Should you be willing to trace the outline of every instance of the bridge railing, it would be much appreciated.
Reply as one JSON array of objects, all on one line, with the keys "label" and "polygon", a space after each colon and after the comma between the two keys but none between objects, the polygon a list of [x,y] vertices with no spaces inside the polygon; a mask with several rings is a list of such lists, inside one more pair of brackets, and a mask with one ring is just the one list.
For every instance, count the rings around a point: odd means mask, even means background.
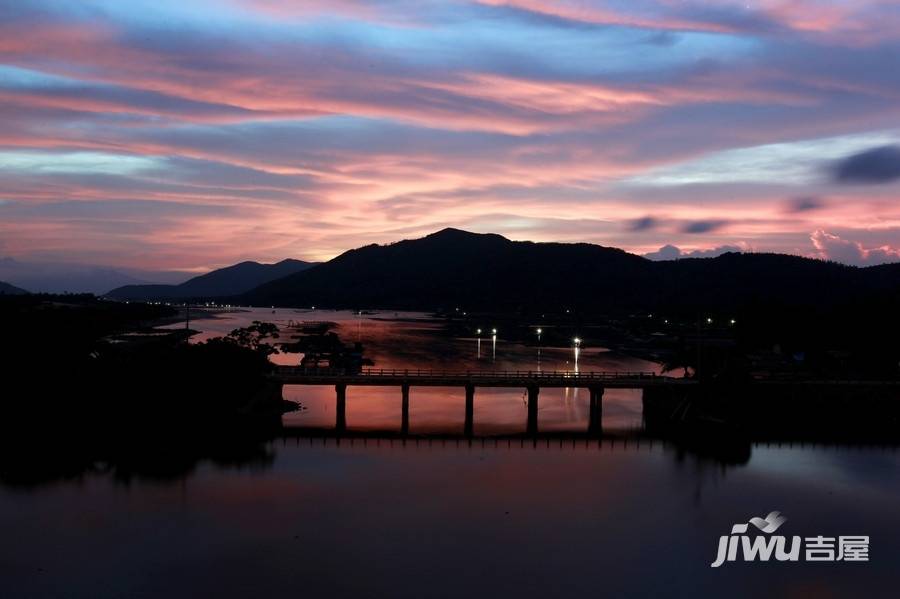
[{"label": "bridge railing", "polygon": [[552,370],[548,371],[518,370],[487,371],[475,370],[405,369],[384,369],[366,368],[356,371],[334,368],[314,368],[283,366],[277,366],[275,373],[284,376],[311,377],[345,377],[380,378],[436,378],[459,379],[513,379],[517,380],[526,379],[546,380],[553,379],[581,380],[644,379],[660,377],[657,373],[650,371],[591,371],[579,372]]}]

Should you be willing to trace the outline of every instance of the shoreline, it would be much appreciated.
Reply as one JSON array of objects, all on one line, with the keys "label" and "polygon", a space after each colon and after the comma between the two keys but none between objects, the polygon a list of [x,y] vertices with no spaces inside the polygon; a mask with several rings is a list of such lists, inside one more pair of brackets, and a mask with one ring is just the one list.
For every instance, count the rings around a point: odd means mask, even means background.
[{"label": "shoreline", "polygon": [[[190,320],[211,320],[220,318],[220,314],[240,312],[250,312],[246,309],[206,308],[208,307],[198,308],[192,307],[190,311]],[[186,308],[182,306],[170,306],[179,312],[174,315],[161,317],[151,322],[149,326],[152,328],[157,328],[184,322],[186,321]]]}]

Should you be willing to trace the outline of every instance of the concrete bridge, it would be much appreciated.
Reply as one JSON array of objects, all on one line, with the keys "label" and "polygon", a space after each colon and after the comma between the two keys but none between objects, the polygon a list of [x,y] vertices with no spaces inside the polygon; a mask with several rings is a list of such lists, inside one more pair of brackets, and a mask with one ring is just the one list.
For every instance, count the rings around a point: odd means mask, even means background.
[{"label": "concrete bridge", "polygon": [[530,435],[538,432],[538,404],[540,388],[585,388],[590,392],[588,433],[600,434],[602,426],[602,399],[605,388],[644,389],[650,387],[696,385],[696,380],[662,376],[653,372],[561,371],[463,371],[408,369],[363,369],[357,372],[348,372],[341,369],[331,369],[278,366],[270,376],[282,384],[299,385],[334,385],[336,393],[336,428],[339,433],[346,429],[346,391],[348,386],[395,386],[401,389],[401,432],[407,435],[409,427],[409,399],[411,386],[463,387],[466,395],[464,432],[467,437],[473,434],[475,388],[483,387],[523,388],[527,390],[527,430]]}]

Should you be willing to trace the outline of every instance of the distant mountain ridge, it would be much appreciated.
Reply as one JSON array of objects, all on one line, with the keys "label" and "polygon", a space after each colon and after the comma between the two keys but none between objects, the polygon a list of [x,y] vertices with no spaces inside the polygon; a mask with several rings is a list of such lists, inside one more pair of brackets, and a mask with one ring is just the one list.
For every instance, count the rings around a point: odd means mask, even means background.
[{"label": "distant mountain ridge", "polygon": [[760,303],[794,305],[851,301],[865,292],[895,294],[900,290],[900,264],[860,268],[789,255],[728,253],[715,258],[691,258],[669,261],[654,261],[614,248],[588,244],[540,243],[512,241],[495,234],[477,234],[455,229],[446,229],[420,239],[406,240],[387,245],[371,245],[352,250],[314,268],[269,281],[241,296],[241,301],[258,305],[403,308],[424,309],[459,306],[485,310],[555,310],[567,308],[596,311],[652,310],[660,308],[729,309]]},{"label": "distant mountain ridge", "polygon": [[5,282],[0,281],[0,295],[22,295],[30,293],[25,290]]},{"label": "distant mountain ridge", "polygon": [[127,285],[140,285],[152,283],[175,284],[182,282],[188,278],[181,273],[169,271],[149,271],[132,268],[124,268],[93,264],[32,260],[22,260],[7,256],[0,258],[0,280],[34,293],[88,293],[101,294],[111,289]]},{"label": "distant mountain ridge", "polygon": [[300,272],[316,264],[292,259],[286,259],[274,264],[263,264],[251,261],[246,261],[201,275],[177,285],[126,285],[109,291],[105,296],[117,299],[139,301],[155,301],[173,299],[221,298],[239,295],[265,283]]}]

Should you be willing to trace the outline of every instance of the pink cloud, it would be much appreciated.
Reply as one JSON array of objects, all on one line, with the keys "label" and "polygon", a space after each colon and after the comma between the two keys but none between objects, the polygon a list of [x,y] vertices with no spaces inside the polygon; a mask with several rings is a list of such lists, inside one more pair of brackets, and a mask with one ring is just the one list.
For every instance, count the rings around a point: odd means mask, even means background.
[{"label": "pink cloud", "polygon": [[900,249],[887,245],[871,248],[865,248],[861,243],[847,240],[820,229],[812,233],[810,238],[816,250],[816,256],[823,259],[861,266],[867,266],[900,261]]},{"label": "pink cloud", "polygon": [[369,21],[387,21],[392,22],[405,21],[400,11],[391,12],[380,9],[377,2],[363,0],[228,0],[234,5],[249,12],[259,14],[271,18],[283,19],[287,18],[302,19],[319,16],[335,15]]},{"label": "pink cloud", "polygon": [[[386,242],[448,226],[500,231],[520,239],[590,241],[646,252],[668,242],[695,251],[735,244],[808,254],[809,231],[822,227],[816,252],[866,264],[896,255],[896,231],[885,230],[900,219],[894,199],[843,197],[829,189],[785,189],[778,180],[716,188],[623,189],[615,183],[644,170],[731,148],[896,126],[900,110],[893,80],[865,67],[873,56],[822,44],[796,49],[808,35],[866,39],[878,27],[863,9],[821,6],[817,0],[758,2],[752,17],[769,15],[749,35],[762,39],[790,29],[788,51],[773,62],[770,54],[727,53],[736,36],[624,35],[635,51],[607,73],[601,50],[580,57],[567,48],[585,29],[561,27],[558,18],[505,19],[490,38],[465,47],[448,46],[474,13],[478,32],[501,4],[568,20],[651,29],[746,33],[740,20],[715,22],[699,3],[636,1],[625,11],[602,8],[610,3],[577,1],[489,0],[434,12],[432,3],[399,2],[234,0],[248,27],[238,35],[213,25],[180,37],[151,23],[145,31],[131,22],[56,22],[43,13],[27,23],[0,22],[0,63],[33,71],[0,91],[0,151],[101,151],[126,157],[151,157],[163,168],[116,177],[90,171],[64,177],[31,171],[0,176],[0,206],[18,217],[0,221],[0,236],[16,254],[49,251],[150,268],[194,268],[252,258],[271,262],[287,256],[324,259],[365,242]],[[395,25],[428,20],[405,19],[403,7],[424,6],[438,42],[432,47]],[[822,193],[831,199],[822,209],[784,213],[783,197]],[[111,213],[134,198],[170,209],[165,216]],[[516,27],[534,28],[550,41],[547,56],[522,43],[522,31],[502,40]],[[322,16],[337,33],[320,36],[281,25]],[[632,231],[624,224],[651,214],[663,222],[658,231]],[[704,40],[672,69],[667,60],[688,38]],[[80,203],[104,203],[91,217],[79,216]],[[621,31],[603,27],[589,33],[599,39],[608,32],[617,44]],[[370,35],[356,36],[366,20],[377,22]],[[69,214],[51,212],[60,202],[74,204]],[[212,208],[203,213],[174,210],[174,206]],[[856,244],[823,232],[838,228]],[[712,2],[719,8],[740,8],[744,3]],[[189,161],[213,163],[185,170],[179,170]],[[452,16],[445,31],[436,13]],[[345,32],[337,24],[349,18],[355,22]],[[567,49],[554,56],[557,41]]]},{"label": "pink cloud", "polygon": [[616,25],[665,30],[686,30],[723,32],[732,30],[728,27],[697,20],[673,18],[660,14],[653,16],[646,16],[605,8],[601,2],[586,2],[567,0],[559,2],[548,2],[544,0],[476,0],[483,5],[513,7],[533,12],[570,20],[602,25]]},{"label": "pink cloud", "polygon": [[751,3],[741,0],[711,0],[691,2],[680,0],[635,0],[626,8],[611,8],[601,0],[561,0],[553,3],[543,0],[476,0],[483,5],[511,7],[549,16],[592,24],[624,26],[660,30],[693,31],[720,33],[765,33],[767,29],[783,28],[797,33],[822,36],[852,44],[872,43],[891,38],[900,20],[897,15],[885,10],[885,0],[864,0],[841,2],[830,0],[761,0]]}]

